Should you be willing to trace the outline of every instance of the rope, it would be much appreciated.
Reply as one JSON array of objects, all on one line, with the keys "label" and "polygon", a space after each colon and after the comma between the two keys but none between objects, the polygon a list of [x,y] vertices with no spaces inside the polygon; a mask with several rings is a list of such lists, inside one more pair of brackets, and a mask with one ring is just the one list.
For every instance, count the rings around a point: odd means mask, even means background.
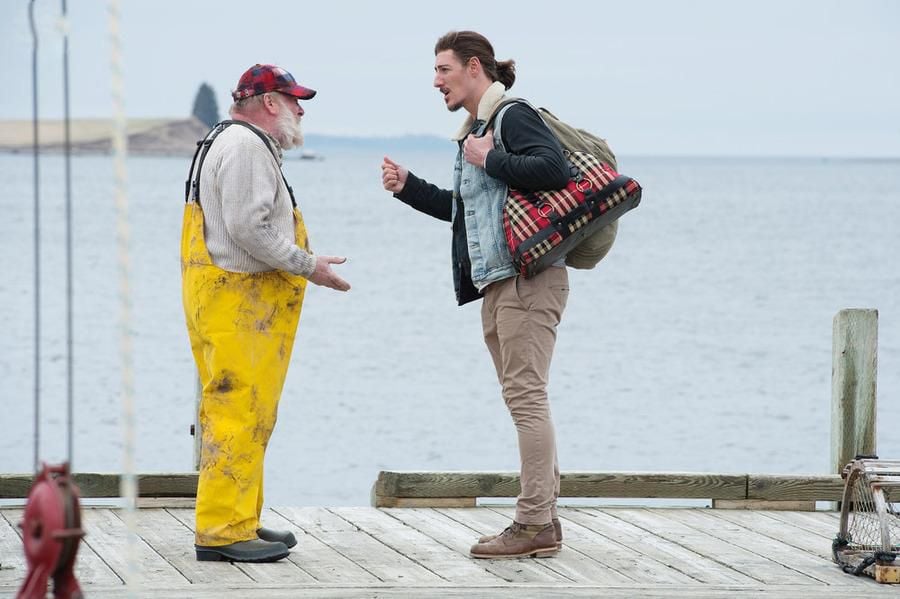
[{"label": "rope", "polygon": [[73,273],[72,258],[72,211],[71,188],[71,156],[69,94],[68,29],[66,0],[62,0],[62,19],[60,23],[60,28],[63,35],[63,73],[64,129],[65,183],[65,226],[66,272],[66,337],[67,359],[66,363],[67,381],[66,389],[67,405],[67,453],[70,472],[74,472],[73,451],[73,426],[74,416],[73,393]]},{"label": "rope", "polygon": [[855,567],[851,565],[846,565],[842,566],[842,570],[846,573],[851,574],[856,576],[860,576],[868,567],[875,563],[876,559],[874,556],[869,556],[864,559],[858,564]]},{"label": "rope", "polygon": [[120,11],[119,0],[109,0],[109,21],[111,41],[111,78],[114,113],[113,144],[118,265],[119,293],[119,329],[122,376],[122,400],[124,433],[123,466],[120,488],[120,492],[125,502],[124,521],[128,530],[126,549],[126,572],[125,581],[129,594],[133,594],[134,585],[137,581],[136,554],[137,541],[135,503],[137,492],[136,478],[134,472],[134,445],[133,356],[131,331],[131,295],[129,285],[130,261],[129,256],[130,234],[128,219],[128,204],[126,192],[126,165],[127,147],[120,23]]},{"label": "rope", "polygon": [[40,291],[40,219],[39,192],[38,115],[38,82],[37,78],[38,46],[38,40],[34,16],[34,6],[35,0],[30,0],[29,7],[29,20],[33,44],[32,64],[33,106],[33,148],[34,180],[34,204],[33,208],[34,220],[34,291],[35,295],[34,306],[34,422],[34,471],[38,473],[39,465],[38,459],[40,442],[40,378],[41,332],[40,309],[41,300]]}]

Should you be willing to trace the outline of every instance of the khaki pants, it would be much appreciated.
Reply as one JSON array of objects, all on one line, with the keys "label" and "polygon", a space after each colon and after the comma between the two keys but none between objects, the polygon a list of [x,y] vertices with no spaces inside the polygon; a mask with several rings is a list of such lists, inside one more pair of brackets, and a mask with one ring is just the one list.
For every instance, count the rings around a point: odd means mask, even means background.
[{"label": "khaki pants", "polygon": [[521,493],[517,499],[516,521],[523,524],[545,524],[557,517],[556,502],[559,492],[559,474],[554,429],[546,390],[557,329],[566,305],[569,290],[567,270],[561,267],[551,267],[530,280],[518,276],[493,283],[485,289],[482,316],[485,341],[494,362],[504,399],[517,430],[521,464]]}]

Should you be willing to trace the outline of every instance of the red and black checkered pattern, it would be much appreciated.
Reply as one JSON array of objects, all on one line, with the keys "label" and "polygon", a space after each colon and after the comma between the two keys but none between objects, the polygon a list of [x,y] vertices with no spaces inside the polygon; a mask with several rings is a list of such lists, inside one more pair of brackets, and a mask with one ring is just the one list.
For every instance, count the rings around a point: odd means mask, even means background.
[{"label": "red and black checkered pattern", "polygon": [[299,85],[289,72],[278,66],[267,64],[257,64],[248,69],[240,78],[237,88],[232,92],[232,96],[235,101],[262,94],[276,91],[290,95],[300,99],[307,100],[313,98],[317,92],[312,89]]},{"label": "red and black checkered pattern", "polygon": [[526,277],[533,276],[562,257],[587,236],[613,221],[639,203],[642,189],[636,180],[618,174],[614,169],[587,153],[569,152],[567,157],[580,173],[579,177],[571,179],[566,187],[560,190],[526,193],[510,188],[504,210],[504,230],[517,270]]}]

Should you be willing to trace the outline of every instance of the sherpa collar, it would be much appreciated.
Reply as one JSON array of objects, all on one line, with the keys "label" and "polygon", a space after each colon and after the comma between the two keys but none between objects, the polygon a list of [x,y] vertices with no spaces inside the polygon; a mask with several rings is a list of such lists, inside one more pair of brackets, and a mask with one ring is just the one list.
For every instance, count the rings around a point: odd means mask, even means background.
[{"label": "sherpa collar", "polygon": [[[504,98],[506,89],[501,82],[495,81],[486,89],[479,103],[477,111],[477,119],[485,121],[493,114],[495,108]],[[470,114],[463,125],[452,139],[458,141],[465,139],[468,135],[475,120]]]}]

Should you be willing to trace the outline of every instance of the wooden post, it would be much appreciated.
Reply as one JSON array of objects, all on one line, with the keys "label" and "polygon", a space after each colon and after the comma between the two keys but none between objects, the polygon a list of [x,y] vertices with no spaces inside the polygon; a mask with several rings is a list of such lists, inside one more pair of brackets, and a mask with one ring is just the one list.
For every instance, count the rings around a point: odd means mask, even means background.
[{"label": "wooden post", "polygon": [[858,454],[876,455],[876,396],[878,311],[874,309],[845,309],[836,314],[833,321],[832,419],[831,452],[831,465],[833,473],[840,473],[844,466]]}]

